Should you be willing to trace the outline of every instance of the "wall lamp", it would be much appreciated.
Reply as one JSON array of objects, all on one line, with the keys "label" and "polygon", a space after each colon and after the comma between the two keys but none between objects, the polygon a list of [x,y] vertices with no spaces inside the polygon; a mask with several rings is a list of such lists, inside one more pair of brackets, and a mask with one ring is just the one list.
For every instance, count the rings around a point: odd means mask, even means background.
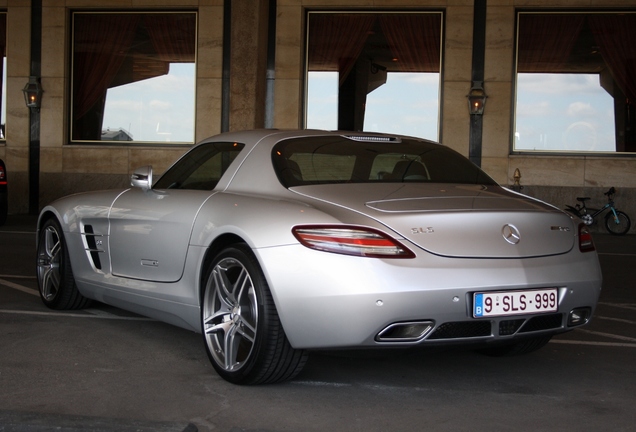
[{"label": "wall lamp", "polygon": [[468,98],[469,111],[470,115],[483,115],[485,105],[487,96],[483,87],[483,81],[474,81],[469,93],[467,96]]},{"label": "wall lamp", "polygon": [[41,104],[41,100],[43,92],[40,82],[40,78],[35,76],[30,76],[28,82],[22,90],[24,94],[25,102],[26,106],[31,109],[36,111],[40,109]]}]

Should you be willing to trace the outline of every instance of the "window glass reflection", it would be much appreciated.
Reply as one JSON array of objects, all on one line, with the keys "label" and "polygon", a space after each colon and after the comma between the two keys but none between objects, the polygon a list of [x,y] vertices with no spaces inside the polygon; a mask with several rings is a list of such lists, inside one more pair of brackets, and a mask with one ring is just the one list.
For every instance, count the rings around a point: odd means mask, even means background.
[{"label": "window glass reflection", "polygon": [[514,151],[594,152],[599,153],[636,152],[636,46],[633,42],[633,29],[636,25],[636,13],[520,13],[518,17],[517,72],[514,141]]},{"label": "window glass reflection", "polygon": [[0,76],[2,80],[0,88],[1,92],[0,99],[0,140],[6,140],[6,90],[7,73],[6,50],[6,13],[0,13],[0,49],[1,59],[0,66],[2,69]]},{"label": "window glass reflection", "polygon": [[194,141],[194,101],[196,30],[196,13],[75,13],[73,23],[73,70],[72,141],[113,141],[180,142],[190,143]]},{"label": "window glass reflection", "polygon": [[306,128],[353,130],[399,133],[437,140],[439,127],[439,95],[440,81],[442,13],[310,13],[308,21],[308,38],[306,122]]},{"label": "window glass reflection", "polygon": [[515,146],[515,150],[546,151],[589,151],[612,152],[616,150],[616,143],[614,129],[614,99],[600,86],[598,75],[588,74],[519,74],[517,78],[517,96]]}]

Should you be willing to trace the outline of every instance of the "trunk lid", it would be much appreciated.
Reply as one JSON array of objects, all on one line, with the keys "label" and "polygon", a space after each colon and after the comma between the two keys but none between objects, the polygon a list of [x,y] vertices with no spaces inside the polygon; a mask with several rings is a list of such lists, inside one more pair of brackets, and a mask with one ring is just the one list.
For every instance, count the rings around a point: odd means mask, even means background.
[{"label": "trunk lid", "polygon": [[559,210],[547,204],[496,186],[449,184],[409,184],[380,183],[378,184],[324,185],[304,186],[290,189],[308,198],[351,210],[372,218],[424,250],[439,255],[461,258],[524,258],[562,254],[572,250],[575,241],[576,227],[571,218]]}]

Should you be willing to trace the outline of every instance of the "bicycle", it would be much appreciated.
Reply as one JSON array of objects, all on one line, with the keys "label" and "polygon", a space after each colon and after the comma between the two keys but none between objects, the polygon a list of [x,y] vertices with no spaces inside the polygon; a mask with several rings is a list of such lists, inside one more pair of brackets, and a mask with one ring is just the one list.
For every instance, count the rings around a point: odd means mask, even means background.
[{"label": "bicycle", "polygon": [[591,225],[596,223],[596,217],[609,209],[610,210],[605,216],[605,227],[610,234],[615,235],[623,235],[627,233],[631,226],[631,221],[628,215],[623,212],[615,209],[613,197],[616,192],[615,188],[611,187],[608,191],[604,193],[608,198],[608,202],[599,210],[586,207],[586,201],[590,200],[590,197],[576,197],[578,203],[574,206],[566,205],[566,211],[578,217],[587,225]]}]

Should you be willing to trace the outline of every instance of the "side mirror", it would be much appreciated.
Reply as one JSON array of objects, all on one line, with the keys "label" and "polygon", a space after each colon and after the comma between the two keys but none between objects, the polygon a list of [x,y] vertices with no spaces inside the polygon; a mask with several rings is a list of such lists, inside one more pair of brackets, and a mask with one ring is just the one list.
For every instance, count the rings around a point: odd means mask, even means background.
[{"label": "side mirror", "polygon": [[152,166],[148,165],[148,166],[141,167],[136,169],[131,176],[131,186],[141,188],[143,191],[152,189]]}]

